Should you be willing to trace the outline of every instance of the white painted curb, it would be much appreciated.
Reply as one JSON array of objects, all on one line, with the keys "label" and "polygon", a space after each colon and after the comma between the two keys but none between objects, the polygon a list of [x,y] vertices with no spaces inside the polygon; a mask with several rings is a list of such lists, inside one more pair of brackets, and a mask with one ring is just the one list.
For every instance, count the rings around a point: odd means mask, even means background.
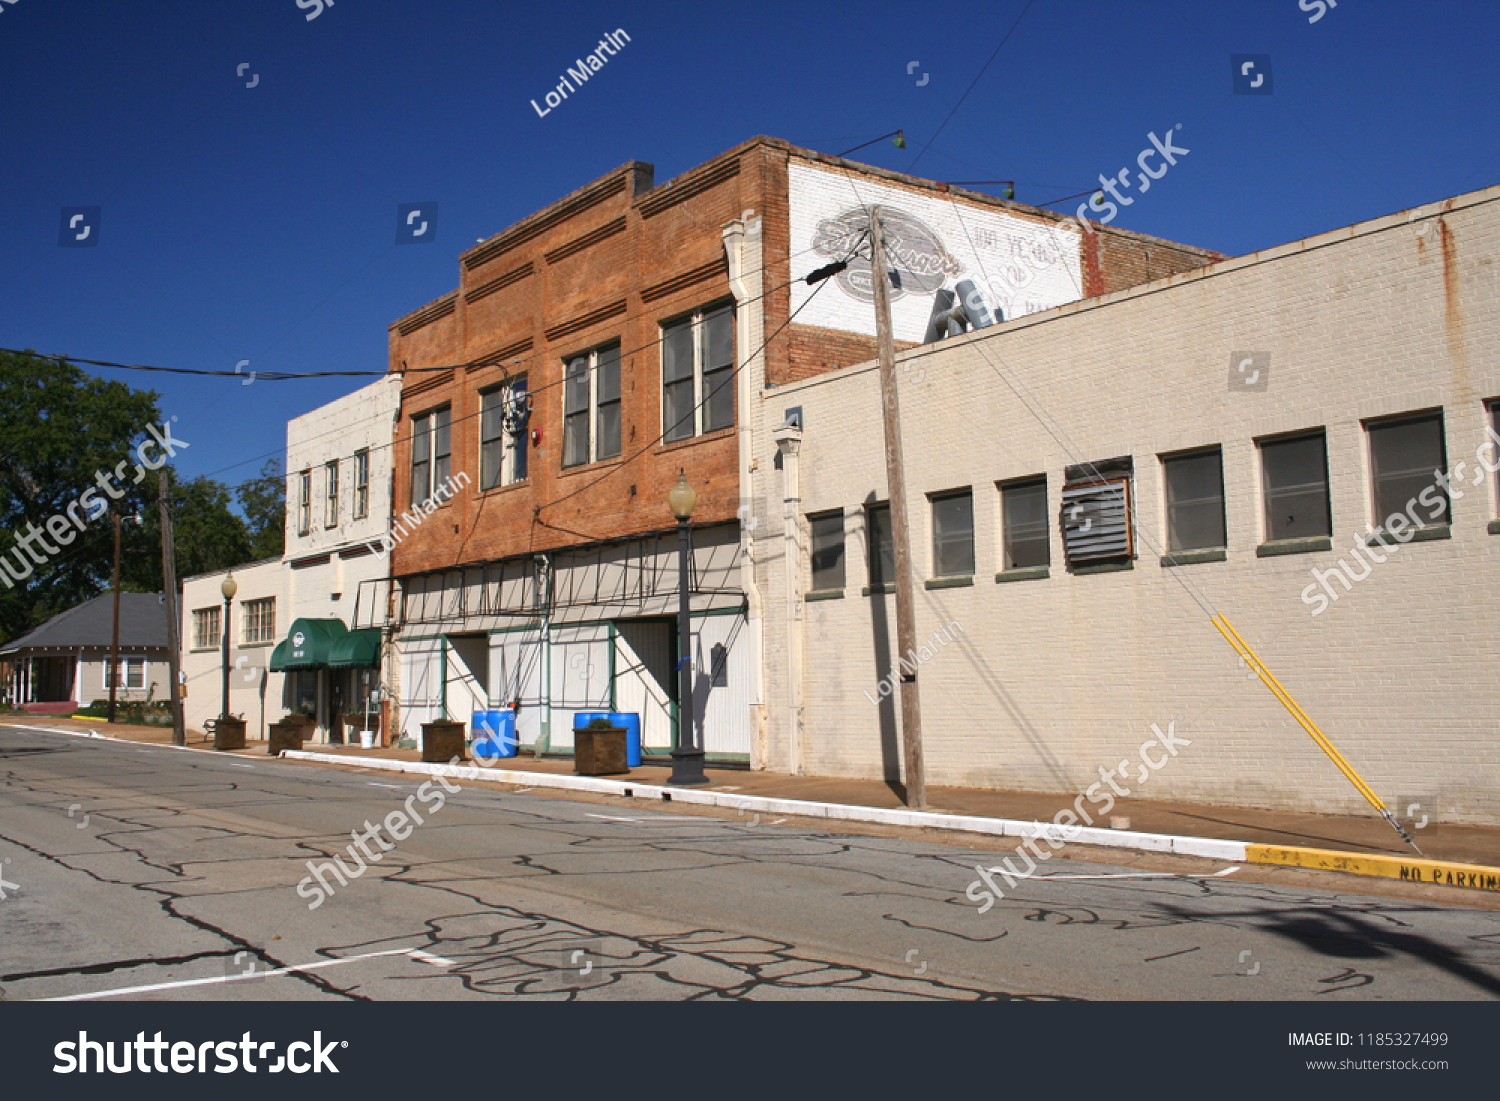
[{"label": "white painted curb", "polygon": [[91,729],[75,730],[53,727],[44,727],[0,721],[0,726],[37,732],[111,741],[121,744],[143,749],[163,749],[204,753],[208,753],[222,758],[234,755],[223,751],[214,750],[207,745],[191,746],[178,746],[168,743],[139,742],[109,734],[100,733]]},{"label": "white painted curb", "polygon": [[1073,843],[1202,857],[1216,860],[1245,861],[1246,842],[1082,827],[1061,827],[1053,823],[990,818],[744,795],[693,788],[682,788],[550,773],[528,772],[472,765],[455,766],[289,750],[282,753],[281,758],[425,775],[443,774],[454,780],[489,780],[500,783],[563,789],[722,807],[744,812],[788,815],[909,827],[932,828],[1018,838],[1060,839]]}]

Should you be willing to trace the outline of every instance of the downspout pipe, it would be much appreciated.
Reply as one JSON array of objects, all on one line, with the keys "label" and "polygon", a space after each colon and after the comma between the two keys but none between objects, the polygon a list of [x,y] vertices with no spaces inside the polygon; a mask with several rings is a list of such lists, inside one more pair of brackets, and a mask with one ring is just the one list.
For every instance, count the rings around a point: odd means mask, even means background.
[{"label": "downspout pipe", "polygon": [[736,303],[736,361],[742,368],[737,375],[737,444],[741,549],[739,579],[747,602],[746,623],[750,653],[751,685],[749,706],[751,769],[769,768],[765,733],[764,602],[757,578],[756,533],[764,518],[756,514],[755,474],[758,465],[755,450],[756,429],[762,411],[759,397],[764,385],[764,358],[761,352],[764,329],[764,308],[761,300],[763,243],[760,218],[750,209],[723,229],[730,287]]}]

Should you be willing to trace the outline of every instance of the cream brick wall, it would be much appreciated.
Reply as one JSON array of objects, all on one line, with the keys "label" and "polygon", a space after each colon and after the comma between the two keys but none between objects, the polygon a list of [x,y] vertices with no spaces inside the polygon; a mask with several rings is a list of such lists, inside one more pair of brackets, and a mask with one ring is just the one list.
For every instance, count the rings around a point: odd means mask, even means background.
[{"label": "cream brick wall", "polygon": [[[393,420],[399,410],[401,379],[393,374],[287,423],[288,507],[286,525],[286,556],[293,559],[361,543],[376,543],[388,531],[391,508],[391,476]],[[354,453],[367,448],[370,454],[369,506],[366,517],[354,518]],[[326,527],[326,480],[323,465],[335,459],[339,460],[339,506],[336,526]],[[312,471],[311,526],[308,535],[298,535],[298,477],[303,470]]]},{"label": "cream brick wall", "polygon": [[[1485,441],[1483,401],[1500,396],[1500,285],[1494,261],[1500,241],[1500,187],[1404,213],[1024,318],[898,357],[919,638],[954,620],[964,629],[920,671],[928,783],[1078,793],[1170,721],[1193,744],[1137,789],[1141,797],[1345,813],[1368,806],[1224,642],[1200,602],[1225,615],[1379,794],[1402,814],[1411,801],[1439,820],[1500,825],[1500,658],[1493,601],[1500,570],[1494,476],[1453,502],[1452,539],[1406,544],[1317,618],[1300,597],[1314,568],[1332,567],[1372,516],[1363,418],[1442,407],[1450,469]],[[877,371],[866,364],[761,393],[752,439],[755,495],[779,505],[783,484],[770,434],[787,406],[804,408],[800,515],[844,508],[848,546],[845,598],[804,604],[807,772],[891,777],[900,758],[895,705],[870,704],[894,647],[894,597],[867,597],[863,502],[887,498]],[[1322,426],[1327,430],[1333,551],[1258,559],[1262,530],[1257,437]],[[1065,465],[1123,455],[1134,457],[1140,539],[1133,571],[1080,576],[1066,571],[1057,520]],[[1163,568],[1164,508],[1160,453],[1213,444],[1223,448],[1228,560]],[[1045,473],[1053,560],[1049,578],[1000,584],[999,481]],[[925,589],[931,570],[930,493],[967,486],[974,490],[976,571],[973,588]],[[787,622],[780,554],[758,555],[755,574],[765,600],[769,767],[785,767]],[[1229,388],[1232,352],[1269,352],[1272,364],[1265,392]],[[780,507],[767,507],[758,546],[780,547]]]},{"label": "cream brick wall", "polygon": [[[288,617],[287,572],[281,559],[270,559],[233,570],[237,589],[231,612],[230,711],[245,718],[248,738],[265,738],[265,727],[281,718],[284,674],[267,672],[272,649],[285,635],[291,621]],[[205,648],[194,647],[194,611],[218,607],[222,623],[223,599],[220,587],[226,571],[184,579],[182,606],[182,670],[186,676],[188,693],[183,705],[186,729],[202,732],[206,720],[221,714],[223,657],[219,643]],[[243,608],[246,601],[275,598],[275,636],[271,643],[243,644]],[[164,686],[168,678],[164,664],[160,678]]]}]

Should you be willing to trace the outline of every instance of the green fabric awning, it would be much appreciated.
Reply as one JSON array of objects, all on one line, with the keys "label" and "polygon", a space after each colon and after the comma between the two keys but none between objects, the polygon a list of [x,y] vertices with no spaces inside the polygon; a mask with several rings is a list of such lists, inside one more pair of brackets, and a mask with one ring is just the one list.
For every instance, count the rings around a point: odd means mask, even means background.
[{"label": "green fabric awning", "polygon": [[327,663],[330,668],[378,667],[382,632],[378,629],[363,629],[350,632],[333,643],[330,649]]},{"label": "green fabric awning", "polygon": [[342,620],[336,619],[298,619],[292,625],[287,636],[272,652],[269,671],[278,672],[291,670],[323,668],[329,664],[329,657],[334,644],[349,634]]}]

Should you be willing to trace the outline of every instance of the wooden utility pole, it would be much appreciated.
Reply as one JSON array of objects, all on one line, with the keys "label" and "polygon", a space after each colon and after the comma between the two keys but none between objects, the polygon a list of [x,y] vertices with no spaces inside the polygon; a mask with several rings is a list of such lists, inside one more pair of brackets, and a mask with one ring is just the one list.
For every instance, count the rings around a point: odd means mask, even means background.
[{"label": "wooden utility pole", "polygon": [[869,208],[870,241],[872,252],[872,287],[875,299],[877,335],[895,571],[895,593],[897,628],[897,668],[901,670],[900,685],[906,804],[915,809],[926,808],[925,777],[922,741],[908,519],[893,335],[891,324],[889,279],[878,205]]},{"label": "wooden utility pole", "polygon": [[113,588],[112,637],[110,660],[109,693],[107,722],[114,723],[116,715],[116,706],[117,684],[119,680],[119,620],[120,586],[121,520],[117,510],[112,510],[114,533]]},{"label": "wooden utility pole", "polygon": [[179,746],[186,744],[182,702],[180,692],[179,616],[175,567],[175,546],[169,502],[170,474],[165,467],[159,474],[160,497],[159,505],[162,546],[163,580],[168,632],[168,651],[171,707],[173,726],[173,744]]}]

